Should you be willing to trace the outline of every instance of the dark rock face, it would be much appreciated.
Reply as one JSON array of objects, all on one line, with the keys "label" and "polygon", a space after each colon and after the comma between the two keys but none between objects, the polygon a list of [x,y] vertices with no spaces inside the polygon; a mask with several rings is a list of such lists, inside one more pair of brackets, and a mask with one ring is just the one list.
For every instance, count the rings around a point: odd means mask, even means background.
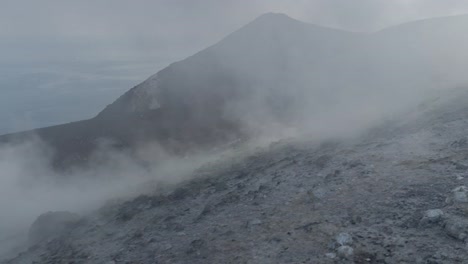
[{"label": "dark rock face", "polygon": [[59,211],[57,212],[48,212],[41,215],[35,220],[31,227],[29,231],[29,241],[31,245],[34,245],[62,234],[67,230],[73,225],[77,223],[80,218],[77,214],[72,213],[64,211]]}]

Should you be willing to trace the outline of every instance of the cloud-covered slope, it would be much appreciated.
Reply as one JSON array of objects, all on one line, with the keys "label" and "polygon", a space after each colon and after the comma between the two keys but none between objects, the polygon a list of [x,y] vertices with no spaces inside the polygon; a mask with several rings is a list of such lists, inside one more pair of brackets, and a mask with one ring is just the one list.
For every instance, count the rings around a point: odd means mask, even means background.
[{"label": "cloud-covered slope", "polygon": [[436,19],[409,23],[371,34],[353,33],[303,23],[282,14],[272,14],[263,15],[214,45],[182,61],[174,63],[127,92],[91,120],[36,130],[37,134],[57,149],[56,164],[63,166],[86,158],[104,138],[114,147],[120,149],[132,148],[149,141],[158,142],[164,150],[173,153],[183,153],[189,150],[210,147],[254,135],[269,133],[279,133],[285,129],[308,130],[320,127],[332,127],[343,131],[342,125],[351,131],[368,126],[386,114],[399,110],[419,100],[430,89],[456,86],[468,81],[463,71],[468,65],[466,46],[467,39],[464,35],[465,16]]}]

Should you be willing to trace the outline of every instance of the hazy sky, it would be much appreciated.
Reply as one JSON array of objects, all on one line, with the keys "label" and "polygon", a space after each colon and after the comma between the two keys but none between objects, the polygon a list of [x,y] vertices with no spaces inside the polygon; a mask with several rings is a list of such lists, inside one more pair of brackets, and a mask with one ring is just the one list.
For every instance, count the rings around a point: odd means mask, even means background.
[{"label": "hazy sky", "polygon": [[372,31],[391,25],[429,17],[468,13],[468,1],[458,0],[78,0],[1,0],[0,13],[0,78],[0,133],[32,128],[91,117],[123,92],[152,74],[174,61],[182,59],[210,45],[263,13],[270,12],[283,12],[294,18],[311,23],[357,31]]},{"label": "hazy sky", "polygon": [[[468,2],[461,0],[82,0],[78,1],[64,0],[2,0],[0,12],[0,37],[3,43],[16,43],[23,40],[22,46],[27,47],[31,44],[38,45],[41,53],[25,52],[22,59],[41,58],[55,59],[70,46],[80,49],[68,51],[87,59],[94,60],[96,54],[105,59],[131,59],[164,56],[168,53],[180,58],[209,45],[263,13],[268,12],[283,12],[295,18],[312,23],[360,31],[368,31],[403,22],[428,17],[450,15],[468,12]],[[7,54],[11,60],[21,54]]]}]

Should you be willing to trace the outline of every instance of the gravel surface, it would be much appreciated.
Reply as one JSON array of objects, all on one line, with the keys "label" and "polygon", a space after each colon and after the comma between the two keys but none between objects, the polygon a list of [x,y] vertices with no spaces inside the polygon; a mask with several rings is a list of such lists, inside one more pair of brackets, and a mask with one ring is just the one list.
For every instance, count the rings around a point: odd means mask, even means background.
[{"label": "gravel surface", "polygon": [[84,216],[62,233],[31,247],[17,257],[5,263],[259,263],[468,263],[468,176],[468,144],[466,132],[468,128],[468,97],[466,92],[460,92],[449,98],[439,99],[418,109],[404,119],[395,120],[357,139],[331,141],[316,143],[306,138],[283,140],[239,157],[205,166],[195,172],[194,180],[130,200],[106,206],[92,214]]}]

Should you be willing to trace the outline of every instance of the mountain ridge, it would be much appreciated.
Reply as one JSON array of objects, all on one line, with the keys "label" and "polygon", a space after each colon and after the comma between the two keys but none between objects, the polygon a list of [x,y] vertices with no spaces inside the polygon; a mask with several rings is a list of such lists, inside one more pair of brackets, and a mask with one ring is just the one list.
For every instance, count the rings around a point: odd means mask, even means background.
[{"label": "mountain ridge", "polygon": [[[273,123],[285,127],[303,126],[303,119],[311,113],[313,118],[323,119],[317,112],[334,111],[333,107],[338,105],[353,108],[339,97],[352,96],[353,100],[361,100],[358,94],[370,94],[372,98],[384,93],[398,100],[407,100],[406,91],[413,87],[455,86],[468,81],[462,71],[465,65],[462,58],[466,55],[462,48],[467,41],[462,34],[450,34],[450,53],[440,51],[438,42],[443,31],[432,32],[428,30],[407,35],[405,24],[394,27],[388,35],[386,30],[371,34],[355,33],[304,23],[282,14],[268,14],[261,16],[213,45],[183,60],[173,63],[125,93],[91,119],[31,131],[0,136],[0,142],[8,142],[15,138],[35,134],[57,150],[55,165],[65,168],[79,160],[84,161],[96,149],[102,137],[110,139],[118,149],[128,149],[148,141],[157,141],[167,152],[182,153],[191,149],[209,147],[264,132],[262,126],[269,128]],[[462,16],[434,20],[455,25]],[[449,73],[436,64],[440,61],[442,65],[446,62]],[[409,26],[428,23],[424,21],[409,22]]]}]

